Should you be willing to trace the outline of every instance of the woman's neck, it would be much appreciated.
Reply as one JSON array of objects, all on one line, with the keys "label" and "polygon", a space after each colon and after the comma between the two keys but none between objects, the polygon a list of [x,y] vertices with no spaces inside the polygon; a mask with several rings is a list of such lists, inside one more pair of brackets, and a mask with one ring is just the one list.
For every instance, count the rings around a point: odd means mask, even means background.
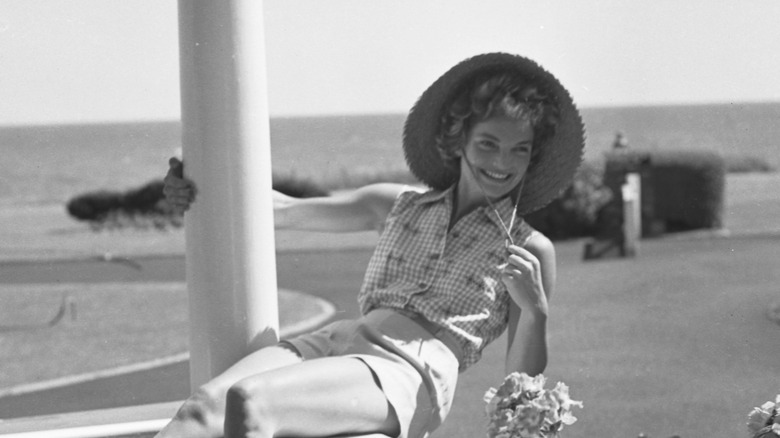
[{"label": "woman's neck", "polygon": [[[495,205],[500,202],[503,198],[489,201],[483,192],[479,190],[470,192],[461,190],[462,184],[457,184],[453,194],[453,203],[449,226],[449,230],[463,217],[475,210],[482,207],[489,206],[491,202]],[[511,199],[515,202],[517,193],[515,192],[510,195]]]},{"label": "woman's neck", "polygon": [[488,205],[487,200],[481,192],[477,193],[468,193],[461,189],[464,185],[458,184],[455,188],[452,199],[452,208],[450,220],[450,229],[462,218],[478,208]]}]

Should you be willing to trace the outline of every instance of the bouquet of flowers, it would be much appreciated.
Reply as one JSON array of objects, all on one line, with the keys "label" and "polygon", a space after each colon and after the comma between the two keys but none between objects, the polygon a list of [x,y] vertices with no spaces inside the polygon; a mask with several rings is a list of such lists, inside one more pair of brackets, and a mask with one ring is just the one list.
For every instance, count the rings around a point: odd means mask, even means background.
[{"label": "bouquet of flowers", "polygon": [[483,397],[487,405],[486,410],[489,420],[487,438],[557,438],[564,425],[572,425],[577,419],[571,414],[571,408],[575,406],[582,408],[582,402],[570,400],[567,386],[559,381],[552,390],[545,389],[546,378],[542,375],[531,377],[524,373],[513,373],[506,377],[502,385],[498,389],[490,388]]},{"label": "bouquet of flowers", "polygon": [[780,438],[780,394],[776,396],[775,402],[768,401],[760,407],[756,407],[750,412],[747,425],[750,432],[751,438]]}]

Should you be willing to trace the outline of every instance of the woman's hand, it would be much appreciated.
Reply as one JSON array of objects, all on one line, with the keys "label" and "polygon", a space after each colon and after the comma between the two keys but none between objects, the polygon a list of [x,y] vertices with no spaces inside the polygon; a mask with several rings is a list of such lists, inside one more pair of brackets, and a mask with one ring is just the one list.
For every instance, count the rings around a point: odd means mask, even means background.
[{"label": "woman's hand", "polygon": [[500,267],[502,279],[507,288],[511,298],[520,309],[525,312],[530,312],[535,315],[548,315],[548,302],[543,285],[541,265],[539,259],[526,249],[512,244],[508,248],[509,255],[506,263]]},{"label": "woman's hand", "polygon": [[512,300],[509,310],[508,346],[505,367],[507,374],[517,371],[535,375],[543,372],[548,362],[547,345],[548,301],[555,288],[556,270],[555,250],[551,241],[540,233],[534,233],[522,248],[514,245],[508,247],[509,255],[506,264],[502,266],[502,280],[507,287]]},{"label": "woman's hand", "polygon": [[163,192],[168,202],[176,213],[181,213],[187,211],[195,200],[197,193],[197,189],[194,183],[183,176],[183,162],[177,158],[173,157],[169,159],[169,169],[164,179],[164,185]]}]

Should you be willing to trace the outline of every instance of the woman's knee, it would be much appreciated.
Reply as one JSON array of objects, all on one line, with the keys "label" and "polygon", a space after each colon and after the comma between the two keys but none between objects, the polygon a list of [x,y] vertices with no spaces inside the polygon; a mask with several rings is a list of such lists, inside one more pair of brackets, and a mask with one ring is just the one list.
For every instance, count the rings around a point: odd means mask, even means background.
[{"label": "woman's knee", "polygon": [[225,417],[226,425],[231,424],[242,429],[255,431],[266,430],[272,430],[275,424],[271,393],[273,386],[271,382],[261,376],[256,376],[238,382],[229,388],[227,392]]},{"label": "woman's knee", "polygon": [[183,404],[176,415],[176,419],[181,420],[193,421],[204,426],[208,426],[217,416],[217,421],[221,421],[220,404],[218,398],[202,387],[193,393]]}]

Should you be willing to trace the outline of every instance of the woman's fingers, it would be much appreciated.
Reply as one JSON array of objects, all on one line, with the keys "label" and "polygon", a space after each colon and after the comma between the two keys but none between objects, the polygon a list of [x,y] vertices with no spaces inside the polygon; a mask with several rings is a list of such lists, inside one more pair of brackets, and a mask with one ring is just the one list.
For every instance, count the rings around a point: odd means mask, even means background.
[{"label": "woman's fingers", "polygon": [[169,173],[179,178],[183,178],[183,162],[176,157],[171,157],[169,160]]},{"label": "woman's fingers", "polygon": [[197,193],[197,189],[193,182],[183,176],[183,162],[174,156],[169,159],[169,169],[164,179],[163,193],[170,204],[177,210],[184,211],[188,210],[192,202],[194,202]]},{"label": "woman's fingers", "polygon": [[533,262],[522,257],[515,255],[510,255],[507,260],[510,265],[516,268],[524,270],[530,270],[534,268]]},{"label": "woman's fingers", "polygon": [[538,268],[540,264],[537,258],[532,253],[525,249],[517,246],[510,246],[508,249],[510,253],[507,259],[507,263],[508,263],[524,270],[530,270]]},{"label": "woman's fingers", "polygon": [[509,253],[517,256],[527,260],[532,261],[536,260],[538,263],[538,260],[531,252],[524,248],[516,245],[511,245],[507,247]]},{"label": "woman's fingers", "polygon": [[512,245],[508,247],[509,253],[506,263],[502,270],[503,280],[513,301],[523,310],[530,309],[536,309],[546,312],[547,305],[541,277],[541,264],[536,256],[527,250],[517,246]]},{"label": "woman's fingers", "polygon": [[519,246],[511,245],[508,248],[509,254],[505,263],[499,266],[502,274],[512,279],[517,280],[522,278],[526,281],[534,281],[539,277],[541,270],[540,263],[537,257],[529,251]]},{"label": "woman's fingers", "polygon": [[172,194],[165,197],[171,203],[175,205],[189,205],[192,201],[192,197],[187,195]]},{"label": "woman's fingers", "polygon": [[164,180],[166,187],[185,187],[189,185],[192,185],[190,181],[184,178],[183,173],[183,163],[173,156],[169,161],[169,168]]},{"label": "woman's fingers", "polygon": [[167,196],[178,196],[193,197],[197,194],[196,189],[189,181],[175,178],[166,178],[164,180],[163,193]]}]

